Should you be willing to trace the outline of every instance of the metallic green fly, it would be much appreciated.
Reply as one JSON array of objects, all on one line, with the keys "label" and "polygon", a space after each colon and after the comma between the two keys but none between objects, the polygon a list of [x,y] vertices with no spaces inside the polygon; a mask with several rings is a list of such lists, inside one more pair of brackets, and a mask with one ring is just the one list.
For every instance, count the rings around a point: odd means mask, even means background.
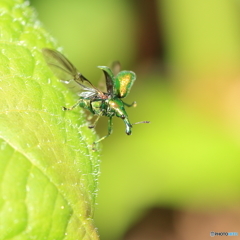
[{"label": "metallic green fly", "polygon": [[[95,145],[109,136],[112,132],[112,117],[116,116],[120,118],[124,121],[126,128],[126,134],[129,135],[131,134],[131,128],[134,126],[130,122],[127,114],[124,107],[126,106],[129,107],[136,106],[136,102],[128,104],[120,100],[128,95],[133,84],[136,79],[136,74],[131,71],[120,71],[114,77],[113,71],[109,67],[105,66],[98,66],[104,73],[106,84],[107,92],[100,91],[100,90],[93,86],[91,82],[82,75],[68,59],[59,52],[55,50],[45,48],[42,49],[43,55],[48,65],[53,72],[60,80],[67,81],[73,80],[80,85],[83,91],[81,92],[80,97],[76,104],[69,108],[63,107],[63,110],[71,110],[78,106],[88,110],[94,115],[98,115],[95,121],[89,128],[94,128],[97,122],[101,116],[109,117],[108,126],[108,134],[93,143],[93,149],[95,149]],[[133,124],[145,123],[149,123],[149,121],[141,121]],[[120,65],[116,64],[116,69],[119,68],[120,70]]]}]

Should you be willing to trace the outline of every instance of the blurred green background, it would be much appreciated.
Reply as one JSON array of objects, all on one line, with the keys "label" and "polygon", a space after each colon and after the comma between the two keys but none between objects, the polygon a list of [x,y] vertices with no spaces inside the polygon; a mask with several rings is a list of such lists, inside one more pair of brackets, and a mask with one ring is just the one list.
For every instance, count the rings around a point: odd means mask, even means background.
[{"label": "blurred green background", "polygon": [[[90,1],[76,0],[61,1],[55,0],[31,0],[31,5],[35,7],[40,19],[47,29],[63,48],[66,55],[88,79],[96,85],[102,74],[96,66],[109,64],[112,60],[120,60],[122,68],[136,72],[138,77],[126,101],[130,103],[136,99],[138,107],[127,109],[132,123],[149,119],[151,124],[134,125],[132,136],[126,136],[123,121],[114,118],[114,131],[112,136],[102,142],[103,147],[99,191],[95,215],[95,222],[102,240],[135,239],[124,236],[129,229],[141,219],[148,210],[154,208],[204,212],[221,211],[239,207],[240,191],[240,176],[239,172],[240,162],[240,41],[240,2],[231,0],[194,1],[190,0],[138,0],[125,1],[115,0]],[[107,118],[102,118],[96,130],[102,137],[107,131]],[[211,224],[204,234],[209,235]],[[240,232],[240,228],[230,230]]]}]

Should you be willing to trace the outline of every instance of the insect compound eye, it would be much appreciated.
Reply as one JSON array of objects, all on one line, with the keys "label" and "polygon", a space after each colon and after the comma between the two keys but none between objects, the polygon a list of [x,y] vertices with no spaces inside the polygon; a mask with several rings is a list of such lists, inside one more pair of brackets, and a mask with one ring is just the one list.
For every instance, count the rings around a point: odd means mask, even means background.
[{"label": "insect compound eye", "polygon": [[120,117],[121,119],[125,119],[126,118],[125,115],[121,115]]}]

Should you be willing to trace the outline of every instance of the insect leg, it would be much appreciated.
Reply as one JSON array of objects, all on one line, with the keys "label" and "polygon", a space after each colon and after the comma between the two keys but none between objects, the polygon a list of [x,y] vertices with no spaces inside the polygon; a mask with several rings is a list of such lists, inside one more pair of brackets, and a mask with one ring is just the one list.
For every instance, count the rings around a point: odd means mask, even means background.
[{"label": "insect leg", "polygon": [[94,115],[89,115],[87,118],[88,121],[92,120],[93,116]]},{"label": "insect leg", "polygon": [[109,117],[108,124],[108,134],[105,136],[104,136],[98,140],[94,142],[93,141],[92,149],[95,150],[95,145],[106,138],[112,134],[112,125],[113,127],[112,121],[112,117]]},{"label": "insect leg", "polygon": [[76,107],[78,106],[82,99],[79,99],[76,104],[75,104],[71,107],[70,108],[62,107],[63,112],[64,111],[68,111],[72,110]]},{"label": "insect leg", "polygon": [[134,103],[128,104],[124,102],[123,102],[125,106],[129,107],[133,107],[131,106],[136,107],[137,105],[136,101],[132,102]]},{"label": "insect leg", "polygon": [[98,122],[99,118],[102,116],[102,112],[101,112],[96,119],[93,124],[88,126],[89,129],[90,127],[90,129],[95,127],[97,122]]}]

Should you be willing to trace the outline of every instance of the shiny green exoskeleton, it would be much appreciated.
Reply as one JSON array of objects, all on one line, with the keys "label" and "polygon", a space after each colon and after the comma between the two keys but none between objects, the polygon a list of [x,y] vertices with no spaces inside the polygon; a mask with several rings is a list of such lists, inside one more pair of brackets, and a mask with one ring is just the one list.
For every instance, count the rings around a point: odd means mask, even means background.
[{"label": "shiny green exoskeleton", "polygon": [[[136,106],[136,102],[128,104],[120,100],[128,95],[133,84],[136,79],[135,73],[131,71],[121,71],[114,75],[113,71],[109,67],[103,66],[97,67],[103,70],[105,77],[107,92],[103,92],[98,89],[92,85],[90,81],[85,78],[74,66],[68,59],[59,52],[55,50],[45,48],[42,49],[43,55],[48,65],[54,73],[60,80],[67,81],[73,80],[79,84],[83,90],[80,95],[80,98],[77,103],[73,106],[69,108],[63,107],[63,110],[70,110],[74,109],[78,105],[83,108],[89,110],[93,115],[97,115],[97,119],[95,121],[93,125],[89,126],[89,128],[93,128],[101,116],[109,117],[108,126],[108,134],[93,143],[93,150],[96,143],[98,143],[107,137],[112,133],[112,117],[116,116],[120,118],[124,121],[126,128],[126,134],[129,135],[131,134],[131,129],[133,125],[129,122],[128,116],[125,110],[125,106],[129,107]],[[120,70],[120,65],[116,63],[115,65],[115,69],[119,68]],[[142,122],[135,123],[133,124],[143,123],[149,123],[147,120]],[[89,86],[83,85],[88,84]]]}]

